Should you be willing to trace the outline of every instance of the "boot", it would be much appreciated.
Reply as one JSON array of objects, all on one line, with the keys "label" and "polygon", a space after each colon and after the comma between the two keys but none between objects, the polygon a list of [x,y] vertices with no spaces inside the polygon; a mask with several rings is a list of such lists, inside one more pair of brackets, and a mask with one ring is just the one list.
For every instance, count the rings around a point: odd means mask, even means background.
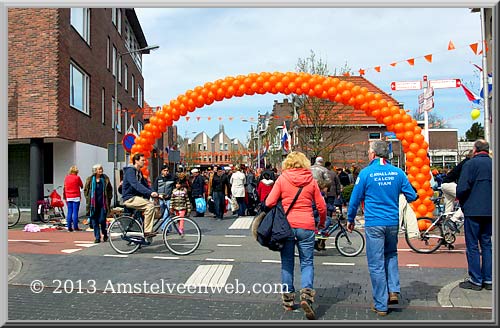
[{"label": "boot", "polygon": [[294,307],[295,293],[283,293],[282,296],[282,304],[285,311],[290,311],[294,309]]},{"label": "boot", "polygon": [[314,303],[314,297],[316,293],[314,289],[308,288],[304,288],[300,290],[300,297],[301,301],[300,303],[301,307],[304,311],[307,319],[311,320],[315,320],[315,315],[314,311],[312,307],[312,303]]}]

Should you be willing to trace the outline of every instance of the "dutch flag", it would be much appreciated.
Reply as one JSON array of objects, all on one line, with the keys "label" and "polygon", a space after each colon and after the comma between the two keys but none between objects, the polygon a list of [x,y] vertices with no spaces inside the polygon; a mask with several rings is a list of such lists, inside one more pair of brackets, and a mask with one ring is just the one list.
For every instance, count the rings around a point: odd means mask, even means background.
[{"label": "dutch flag", "polygon": [[288,133],[286,125],[286,123],[284,120],[283,125],[283,135],[281,140],[281,144],[283,151],[284,149],[287,154],[290,150],[290,136]]},{"label": "dutch flag", "polygon": [[467,96],[468,100],[476,104],[479,104],[481,99],[481,98],[476,95],[463,84],[461,84],[462,87],[464,91],[466,96]]}]

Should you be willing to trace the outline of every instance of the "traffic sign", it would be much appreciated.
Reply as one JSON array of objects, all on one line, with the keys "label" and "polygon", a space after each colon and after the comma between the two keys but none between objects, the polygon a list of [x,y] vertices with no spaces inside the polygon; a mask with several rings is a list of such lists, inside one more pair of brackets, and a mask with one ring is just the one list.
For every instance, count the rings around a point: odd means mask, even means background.
[{"label": "traffic sign", "polygon": [[135,134],[131,133],[128,133],[123,137],[122,142],[123,147],[126,152],[130,152],[132,147],[135,143],[135,138],[136,138]]},{"label": "traffic sign", "polygon": [[437,88],[457,88],[461,86],[461,80],[459,79],[448,79],[444,80],[433,80],[429,81],[431,87],[436,89]]},{"label": "traffic sign", "polygon": [[431,99],[426,99],[422,105],[422,110],[425,111],[429,111],[434,108],[434,101],[431,97]]},{"label": "traffic sign", "polygon": [[394,82],[394,81],[390,83],[391,90],[395,91],[406,90],[418,90],[422,89],[422,81],[406,81]]},{"label": "traffic sign", "polygon": [[434,96],[434,90],[432,86],[431,87],[424,89],[424,99],[428,99]]},{"label": "traffic sign", "polygon": [[418,95],[418,102],[420,106],[424,101],[424,93],[422,93]]}]

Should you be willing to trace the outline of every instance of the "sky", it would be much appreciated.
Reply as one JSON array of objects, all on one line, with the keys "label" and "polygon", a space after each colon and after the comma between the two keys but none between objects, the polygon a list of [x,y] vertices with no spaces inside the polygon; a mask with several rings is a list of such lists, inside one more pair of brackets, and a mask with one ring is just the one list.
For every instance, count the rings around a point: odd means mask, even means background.
[{"label": "sky", "polygon": [[[151,106],[162,106],[189,90],[228,76],[246,75],[250,73],[296,71],[297,59],[309,57],[311,50],[320,58],[326,62],[331,73],[347,64],[353,75],[359,75],[359,69],[365,69],[364,77],[399,101],[412,113],[418,106],[418,96],[423,90],[392,91],[389,84],[394,81],[419,81],[427,74],[429,80],[459,79],[475,93],[480,94],[480,71],[471,64],[481,65],[481,56],[474,54],[469,45],[481,41],[480,13],[471,13],[469,8],[136,8],[136,12],[149,45],[160,45],[159,49],[143,56],[143,73],[145,81],[145,99]],[[181,136],[193,137],[196,133],[204,131],[211,137],[217,133],[221,123],[230,138],[238,138],[243,144],[247,141],[251,124],[242,121],[251,117],[256,118],[258,113],[271,112],[275,100],[282,102],[286,95],[270,94],[230,98],[188,113],[189,121],[182,117],[175,123]],[[449,128],[458,129],[459,138],[475,122],[484,123],[483,115],[473,122],[470,113],[473,108],[483,109],[468,100],[462,88],[435,89],[433,113],[443,118]],[[429,54],[433,54],[431,64],[422,57]],[[450,40],[454,45],[456,50],[447,50]],[[406,60],[414,57],[414,65],[410,66]],[[380,66],[380,72],[375,71],[375,66]]]}]

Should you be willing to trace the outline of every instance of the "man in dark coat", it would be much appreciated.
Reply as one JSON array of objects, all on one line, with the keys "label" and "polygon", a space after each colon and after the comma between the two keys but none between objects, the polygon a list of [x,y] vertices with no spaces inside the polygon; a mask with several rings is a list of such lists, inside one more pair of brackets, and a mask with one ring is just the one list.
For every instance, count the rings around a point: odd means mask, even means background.
[{"label": "man in dark coat", "polygon": [[224,173],[224,169],[222,167],[218,167],[216,171],[217,173],[213,175],[212,181],[209,192],[209,199],[212,198],[215,204],[215,216],[218,220],[222,220],[224,212],[225,204],[225,196],[230,196],[230,192],[231,188],[227,174]]},{"label": "man in dark coat", "polygon": [[[193,208],[196,208],[195,199],[198,198],[204,198],[205,194],[204,186],[205,184],[205,180],[200,174],[198,169],[195,168],[191,170],[191,171],[193,178],[191,186],[192,202]],[[196,217],[200,217],[204,216],[204,213],[196,212]]]},{"label": "man in dark coat", "polygon": [[492,232],[492,160],[489,155],[489,143],[482,139],[480,139],[475,142],[473,147],[474,157],[464,164],[458,181],[456,194],[461,206],[465,218],[464,227],[469,278],[459,284],[460,288],[479,291],[483,288],[490,290],[492,289],[492,244],[491,240]]}]

